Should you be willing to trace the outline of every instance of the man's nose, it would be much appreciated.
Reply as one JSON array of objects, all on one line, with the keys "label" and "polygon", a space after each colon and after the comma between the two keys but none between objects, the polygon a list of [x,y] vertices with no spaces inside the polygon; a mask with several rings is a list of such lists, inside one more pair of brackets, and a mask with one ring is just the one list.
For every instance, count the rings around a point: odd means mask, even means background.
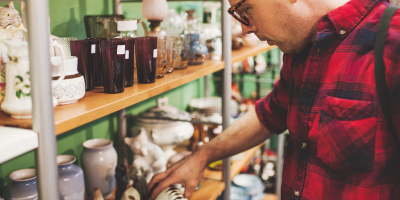
[{"label": "man's nose", "polygon": [[242,31],[244,34],[256,33],[257,31],[257,30],[256,26],[255,26],[251,24],[248,25],[250,26],[244,26],[246,25],[242,24],[241,23]]}]

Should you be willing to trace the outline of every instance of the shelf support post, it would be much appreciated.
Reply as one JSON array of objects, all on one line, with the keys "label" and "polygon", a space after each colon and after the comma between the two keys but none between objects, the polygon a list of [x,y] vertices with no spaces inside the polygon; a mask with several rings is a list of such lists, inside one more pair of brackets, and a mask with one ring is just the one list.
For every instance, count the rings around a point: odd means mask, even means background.
[{"label": "shelf support post", "polygon": [[118,148],[119,159],[119,163],[124,165],[127,167],[128,167],[127,154],[126,145],[124,141],[124,139],[126,136],[127,130],[126,132],[127,127],[126,118],[126,114],[125,109],[121,109],[121,110],[117,112],[118,118],[118,136],[117,142],[118,140],[118,144],[119,150]]},{"label": "shelf support post", "polygon": [[33,120],[32,125],[34,131],[38,133],[39,145],[36,155],[36,160],[38,180],[38,185],[39,199],[46,200],[59,200],[58,172],[58,168],[56,160],[57,153],[55,129],[54,124],[54,115],[51,82],[52,84],[50,61],[49,32],[49,5],[48,0],[26,0],[27,8],[27,16],[29,27],[28,37],[29,41],[29,47],[30,73],[32,93]]},{"label": "shelf support post", "polygon": [[[223,78],[222,91],[223,93],[222,98],[222,102],[223,130],[227,129],[230,124],[231,114],[230,110],[231,92],[231,81],[232,77],[231,72],[232,54],[231,45],[232,41],[231,28],[231,17],[226,11],[230,6],[228,0],[222,0],[222,31],[223,59],[225,67],[223,71]],[[223,193],[223,200],[230,200],[230,189],[231,185],[230,172],[230,157],[223,160],[222,168],[223,176],[223,181],[225,184],[225,189]]]},{"label": "shelf support post", "polygon": [[114,14],[118,15],[122,15],[122,4],[121,0],[114,0]]}]

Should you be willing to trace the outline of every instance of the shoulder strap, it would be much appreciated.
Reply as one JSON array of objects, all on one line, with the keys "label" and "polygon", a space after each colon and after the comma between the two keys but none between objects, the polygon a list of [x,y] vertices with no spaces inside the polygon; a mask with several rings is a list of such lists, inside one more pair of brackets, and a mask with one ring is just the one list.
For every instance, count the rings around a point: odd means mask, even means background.
[{"label": "shoulder strap", "polygon": [[395,140],[397,144],[398,148],[400,148],[400,143],[398,139],[397,133],[393,122],[390,105],[390,94],[385,75],[385,66],[383,58],[384,54],[384,50],[385,40],[388,30],[390,22],[392,18],[398,7],[392,6],[388,6],[385,10],[381,18],[378,28],[376,43],[375,48],[375,69],[374,67],[375,77],[376,89],[380,105],[384,114],[386,120]]}]

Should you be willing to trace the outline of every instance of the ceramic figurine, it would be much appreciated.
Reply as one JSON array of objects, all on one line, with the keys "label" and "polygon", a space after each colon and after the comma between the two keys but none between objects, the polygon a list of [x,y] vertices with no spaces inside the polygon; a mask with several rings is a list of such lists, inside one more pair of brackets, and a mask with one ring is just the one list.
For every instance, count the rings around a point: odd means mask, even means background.
[{"label": "ceramic figurine", "polygon": [[141,200],[141,197],[139,193],[135,188],[131,187],[129,187],[124,193],[121,199],[122,200]]},{"label": "ceramic figurine", "polygon": [[[22,19],[19,14],[17,10],[16,10],[12,1],[11,1],[8,3],[3,7],[0,6],[0,24],[1,28],[6,29],[9,27],[16,27],[20,25],[22,25]],[[16,42],[21,42],[24,40],[24,36],[22,32],[18,31],[14,33],[11,39],[11,41]]]},{"label": "ceramic figurine", "polygon": [[5,200],[14,200],[18,199],[31,200],[38,200],[37,181],[36,170],[34,169],[21,169],[10,174],[9,177],[13,182],[6,187],[3,191],[2,195]]},{"label": "ceramic figurine", "polygon": [[116,167],[115,171],[115,175],[117,188],[115,194],[115,200],[120,200],[122,196],[126,189],[127,184],[128,186],[128,181],[127,176],[126,174],[127,170],[125,165],[120,165]]},{"label": "ceramic figurine", "polygon": [[146,178],[147,182],[151,182],[150,181],[154,174],[162,172],[166,170],[166,165],[167,161],[163,152],[161,148],[148,140],[147,133],[146,129],[141,128],[140,132],[137,136],[130,138],[127,137],[124,139],[126,144],[130,146],[135,155],[134,156],[134,164],[138,167],[142,167],[143,169],[148,171]]},{"label": "ceramic figurine", "polygon": [[147,196],[147,182],[146,178],[147,176],[148,170],[142,169],[144,168],[138,165],[140,165],[136,160],[136,162],[134,161],[133,167],[130,169],[129,176],[130,179],[133,180],[133,185],[132,187],[137,190],[141,198],[145,199]]},{"label": "ceramic figurine", "polygon": [[173,185],[172,185],[163,190],[157,197],[156,200],[187,200],[183,195],[183,189],[181,185],[177,184]]},{"label": "ceramic figurine", "polygon": [[104,200],[103,196],[100,189],[98,188],[94,188],[93,191],[93,199],[96,200]]}]

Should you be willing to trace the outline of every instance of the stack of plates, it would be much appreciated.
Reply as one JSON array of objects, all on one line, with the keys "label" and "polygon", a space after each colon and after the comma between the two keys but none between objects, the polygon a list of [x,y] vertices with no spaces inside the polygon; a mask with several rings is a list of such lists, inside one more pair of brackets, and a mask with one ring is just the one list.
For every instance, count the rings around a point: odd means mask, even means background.
[{"label": "stack of plates", "polygon": [[[235,176],[233,180],[234,185],[232,186],[239,187],[234,189],[241,189],[249,196],[251,200],[262,200],[264,196],[263,192],[264,186],[261,181],[256,175],[244,174],[240,174],[236,176]],[[236,194],[237,192],[233,193]],[[231,195],[233,195],[232,192]]]},{"label": "stack of plates", "polygon": [[[190,103],[191,112],[195,112],[196,111],[207,116],[216,113],[222,114],[222,98],[220,97],[207,97],[203,98],[200,98],[191,100]],[[237,101],[231,100],[231,106],[230,104],[231,110],[231,115],[234,116],[238,113],[238,106],[236,102]]]}]

